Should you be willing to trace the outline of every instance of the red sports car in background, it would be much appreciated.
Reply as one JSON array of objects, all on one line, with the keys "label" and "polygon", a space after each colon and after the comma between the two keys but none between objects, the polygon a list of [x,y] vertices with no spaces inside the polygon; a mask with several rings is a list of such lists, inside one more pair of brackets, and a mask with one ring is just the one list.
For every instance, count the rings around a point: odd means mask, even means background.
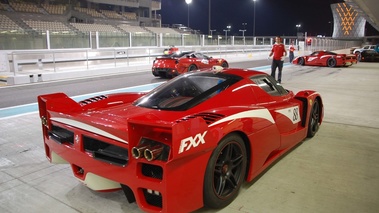
[{"label": "red sports car in background", "polygon": [[266,73],[241,69],[220,69],[186,73],[167,82],[148,93],[126,93],[102,95],[77,102],[62,93],[47,94],[38,97],[39,114],[42,122],[42,131],[46,156],[51,163],[68,163],[74,176],[88,187],[97,191],[107,191],[122,188],[129,202],[136,202],[144,212],[191,212],[204,206],[212,208],[223,208],[235,199],[243,182],[253,180],[273,162],[307,137],[314,137],[323,119],[323,102],[319,93],[309,90],[300,91],[296,94],[284,88]]},{"label": "red sports car in background", "polygon": [[154,60],[152,68],[152,74],[155,76],[159,76],[165,78],[171,78],[179,75],[186,72],[200,69],[209,68],[216,66],[221,66],[225,68],[229,66],[227,60],[220,58],[216,58],[210,57],[199,52],[192,51],[190,52],[185,52],[163,56],[158,57]]},{"label": "red sports car in background", "polygon": [[318,66],[324,66],[333,67],[346,66],[344,67],[350,66],[357,63],[357,59],[356,55],[352,54],[340,54],[328,51],[316,51],[312,53],[312,54],[304,56],[300,56],[295,58],[292,63],[295,64],[301,65]]},{"label": "red sports car in background", "polygon": [[164,49],[163,53],[165,54],[163,55],[169,55],[177,53],[180,53],[179,48],[172,45],[170,45],[169,48],[165,49]]}]

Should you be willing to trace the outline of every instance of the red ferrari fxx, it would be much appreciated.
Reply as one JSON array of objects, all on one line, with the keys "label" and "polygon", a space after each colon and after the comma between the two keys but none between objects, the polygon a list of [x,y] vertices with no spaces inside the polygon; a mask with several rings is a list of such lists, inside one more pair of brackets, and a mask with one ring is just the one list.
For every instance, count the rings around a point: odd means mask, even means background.
[{"label": "red ferrari fxx", "polygon": [[347,67],[357,63],[357,57],[353,54],[340,54],[328,51],[316,51],[312,53],[312,54],[304,56],[300,56],[295,58],[292,63],[300,65],[319,66],[338,67],[343,66]]},{"label": "red ferrari fxx", "polygon": [[227,60],[220,58],[216,58],[210,57],[199,52],[190,51],[192,52],[184,52],[176,54],[172,54],[167,56],[161,56],[156,58],[153,63],[152,70],[152,75],[157,76],[171,78],[179,75],[186,72],[200,69],[209,68],[216,66],[221,66],[225,68],[229,66]]},{"label": "red ferrari fxx", "polygon": [[270,76],[262,72],[230,68],[224,69],[220,68],[206,71],[195,71],[181,75],[146,93],[126,93],[102,95],[77,102],[62,93],[47,94],[38,96],[39,114],[41,119],[45,152],[48,160],[52,163],[65,163],[69,164],[74,176],[90,188],[99,191],[108,191],[122,188],[129,202],[136,202],[144,212],[190,212],[205,206],[212,208],[223,208],[235,199],[243,182],[253,180],[277,159],[307,137],[314,137],[323,119],[323,100],[318,92],[310,90],[301,91],[296,94],[284,88]]}]

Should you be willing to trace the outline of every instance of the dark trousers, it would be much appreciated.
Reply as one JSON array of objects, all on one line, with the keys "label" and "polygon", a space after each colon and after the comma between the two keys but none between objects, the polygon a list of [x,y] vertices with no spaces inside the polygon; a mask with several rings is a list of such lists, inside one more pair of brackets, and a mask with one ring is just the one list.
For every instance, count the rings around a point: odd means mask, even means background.
[{"label": "dark trousers", "polygon": [[[276,79],[277,79],[278,82],[281,83],[282,71],[283,65],[283,61],[279,60],[274,60],[272,61],[271,70],[271,76]],[[276,69],[277,67],[279,71],[278,74],[278,78],[276,78]]]},{"label": "dark trousers", "polygon": [[289,53],[289,61],[291,64],[294,58],[294,53],[295,52],[291,51]]}]

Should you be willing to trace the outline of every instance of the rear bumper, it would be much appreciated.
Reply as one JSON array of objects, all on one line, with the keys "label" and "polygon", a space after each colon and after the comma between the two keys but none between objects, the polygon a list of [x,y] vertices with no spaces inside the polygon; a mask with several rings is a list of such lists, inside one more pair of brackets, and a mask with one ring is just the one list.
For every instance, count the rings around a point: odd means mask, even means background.
[{"label": "rear bumper", "polygon": [[197,155],[196,158],[178,160],[173,162],[153,161],[148,161],[145,159],[138,159],[130,158],[125,166],[113,164],[94,158],[93,154],[84,150],[81,143],[67,144],[62,144],[57,142],[49,137],[44,137],[44,145],[47,158],[53,163],[65,163],[70,164],[72,172],[77,179],[88,187],[93,190],[106,192],[121,189],[122,185],[128,187],[132,193],[135,201],[141,210],[154,213],[163,212],[173,213],[180,212],[190,212],[203,207],[203,180],[206,163],[210,153],[206,153],[202,155]]},{"label": "rear bumper", "polygon": [[179,75],[178,71],[174,69],[166,68],[152,68],[152,73],[154,76],[169,77],[174,77]]}]

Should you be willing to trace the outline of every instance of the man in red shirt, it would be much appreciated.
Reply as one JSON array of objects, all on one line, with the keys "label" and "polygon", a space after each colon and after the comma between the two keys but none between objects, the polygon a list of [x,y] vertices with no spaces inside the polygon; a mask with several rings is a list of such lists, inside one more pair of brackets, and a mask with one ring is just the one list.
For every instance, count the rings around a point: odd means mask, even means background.
[{"label": "man in red shirt", "polygon": [[291,43],[291,44],[289,48],[289,61],[291,64],[294,58],[294,54],[295,48],[292,42]]},{"label": "man in red shirt", "polygon": [[271,76],[275,78],[276,76],[276,69],[277,67],[279,71],[277,80],[280,84],[281,82],[282,70],[285,56],[287,55],[286,49],[284,44],[281,43],[281,39],[278,35],[275,39],[276,41],[272,48],[271,53],[270,51],[269,57],[273,56],[273,58],[271,68]]}]

